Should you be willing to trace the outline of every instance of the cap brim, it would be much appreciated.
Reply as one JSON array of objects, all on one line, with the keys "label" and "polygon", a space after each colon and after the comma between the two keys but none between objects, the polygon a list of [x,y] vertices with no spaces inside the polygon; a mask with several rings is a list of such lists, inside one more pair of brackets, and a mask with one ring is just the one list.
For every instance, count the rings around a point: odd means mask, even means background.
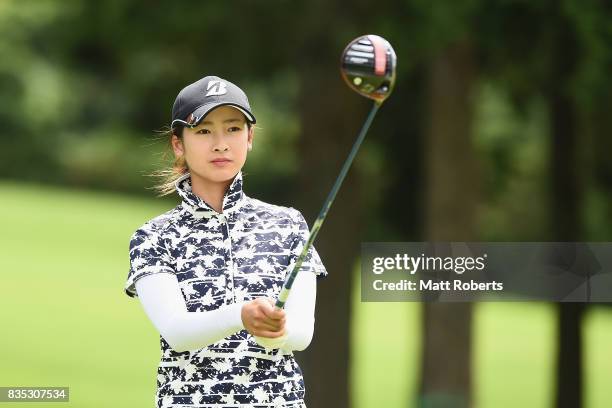
[{"label": "cap brim", "polygon": [[248,122],[255,124],[256,123],[256,119],[250,111],[243,107],[237,104],[225,102],[221,102],[219,103],[215,103],[203,105],[197,108],[188,118],[192,120],[184,121],[186,120],[177,119],[172,122],[172,128],[177,122],[187,126],[193,127],[198,125],[205,116],[213,110],[219,107],[224,106],[230,106],[235,108],[244,114]]}]

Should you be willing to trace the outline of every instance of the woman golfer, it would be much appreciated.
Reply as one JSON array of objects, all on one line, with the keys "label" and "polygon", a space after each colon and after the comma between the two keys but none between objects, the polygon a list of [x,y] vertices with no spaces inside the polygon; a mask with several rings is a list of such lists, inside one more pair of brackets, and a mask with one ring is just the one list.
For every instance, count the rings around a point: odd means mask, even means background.
[{"label": "woman golfer", "polygon": [[165,195],[175,190],[183,201],[174,208],[148,221],[132,235],[130,245],[130,269],[125,288],[126,295],[139,298],[148,317],[159,332],[162,356],[158,367],[156,400],[158,408],[183,407],[304,407],[304,381],[292,351],[305,349],[310,343],[313,333],[317,276],[327,276],[326,271],[315,249],[311,248],[295,280],[284,310],[275,308],[274,301],[308,237],[308,227],[299,210],[266,203],[247,196],[243,190],[242,168],[253,145],[255,117],[244,92],[233,83],[218,77],[208,76],[180,90],[173,107],[170,141],[176,160],[160,190]]}]

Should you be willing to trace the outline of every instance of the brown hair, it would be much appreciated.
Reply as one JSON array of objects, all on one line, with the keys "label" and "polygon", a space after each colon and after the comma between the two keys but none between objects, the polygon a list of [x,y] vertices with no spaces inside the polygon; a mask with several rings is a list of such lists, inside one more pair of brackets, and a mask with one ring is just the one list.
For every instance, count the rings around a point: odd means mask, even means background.
[{"label": "brown hair", "polygon": [[[157,192],[158,197],[165,196],[175,191],[175,182],[182,176],[189,171],[187,164],[183,156],[175,157],[171,167],[155,171],[147,175],[159,179],[158,183],[150,188]],[[158,131],[160,138],[167,140],[169,149],[162,152],[162,159],[164,162],[169,161],[169,158],[174,156],[171,143],[172,136],[176,134],[178,138],[182,138],[183,128],[179,126],[173,129],[168,127],[164,130]]]}]

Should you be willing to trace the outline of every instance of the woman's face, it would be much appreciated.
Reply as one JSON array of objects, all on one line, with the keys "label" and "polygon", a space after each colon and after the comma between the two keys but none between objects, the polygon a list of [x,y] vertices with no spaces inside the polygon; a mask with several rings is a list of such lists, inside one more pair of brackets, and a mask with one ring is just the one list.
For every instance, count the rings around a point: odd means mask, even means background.
[{"label": "woman's face", "polygon": [[[246,160],[248,150],[252,148],[253,128],[248,129],[245,116],[238,110],[230,106],[222,106],[212,110],[195,128],[184,128],[182,140],[175,135],[172,136],[172,146],[176,156],[183,155],[190,171],[191,175],[212,182],[225,182],[235,176],[243,166]],[[228,161],[218,161],[224,158]]]}]

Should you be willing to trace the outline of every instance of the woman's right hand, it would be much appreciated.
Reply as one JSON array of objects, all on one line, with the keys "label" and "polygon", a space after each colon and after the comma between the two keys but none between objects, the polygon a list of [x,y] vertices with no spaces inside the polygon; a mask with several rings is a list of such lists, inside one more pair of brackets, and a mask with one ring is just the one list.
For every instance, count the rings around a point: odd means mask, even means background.
[{"label": "woman's right hand", "polygon": [[276,309],[274,300],[267,298],[261,297],[248,302],[242,306],[241,315],[242,321],[245,328],[248,332],[254,336],[272,338],[277,338],[285,335],[285,326],[286,318],[284,309]]}]

